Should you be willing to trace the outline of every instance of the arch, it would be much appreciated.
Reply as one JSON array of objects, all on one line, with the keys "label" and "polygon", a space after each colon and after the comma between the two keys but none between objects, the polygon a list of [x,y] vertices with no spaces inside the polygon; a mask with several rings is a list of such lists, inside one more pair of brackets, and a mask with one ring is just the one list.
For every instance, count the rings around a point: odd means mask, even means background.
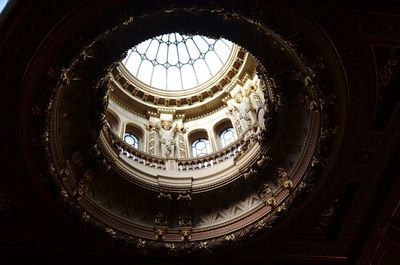
[{"label": "arch", "polygon": [[124,139],[125,141],[125,137],[129,135],[133,136],[135,137],[130,138],[128,138],[134,142],[135,141],[134,138],[136,137],[138,141],[137,145],[136,145],[138,150],[144,150],[144,146],[145,136],[144,130],[135,124],[131,123],[127,123],[125,126],[124,134]]},{"label": "arch", "polygon": [[115,112],[116,111],[110,110],[112,109],[107,109],[106,114],[106,118],[113,131],[118,134],[119,130],[120,130],[120,126],[121,122],[118,116]]},{"label": "arch", "polygon": [[196,157],[208,154],[210,154],[212,151],[209,141],[209,136],[206,130],[202,129],[201,129],[190,132],[188,135],[188,141],[190,153],[191,157]]},{"label": "arch", "polygon": [[[218,149],[221,149],[228,145],[237,139],[237,133],[233,126],[232,122],[229,118],[225,118],[215,124],[213,128],[214,133],[216,136],[216,141]],[[227,138],[225,139],[221,139],[223,132],[225,136],[229,136],[226,133],[230,128],[233,133],[233,139],[231,140]]]}]

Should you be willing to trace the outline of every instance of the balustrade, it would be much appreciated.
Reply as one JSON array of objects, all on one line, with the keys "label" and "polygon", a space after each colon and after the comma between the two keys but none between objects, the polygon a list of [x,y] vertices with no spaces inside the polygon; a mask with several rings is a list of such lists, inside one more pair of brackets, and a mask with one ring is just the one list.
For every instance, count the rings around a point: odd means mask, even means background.
[{"label": "balustrade", "polygon": [[224,162],[225,161],[237,157],[242,151],[247,149],[249,143],[248,139],[254,134],[257,124],[254,124],[251,128],[244,133],[238,140],[225,147],[217,152],[199,157],[186,159],[178,158],[172,160],[154,155],[150,155],[129,145],[114,133],[109,125],[106,126],[105,135],[111,143],[118,151],[119,154],[124,156],[133,162],[159,170],[166,170],[166,162],[173,163],[175,168],[179,171],[187,171],[198,170],[212,167]]}]

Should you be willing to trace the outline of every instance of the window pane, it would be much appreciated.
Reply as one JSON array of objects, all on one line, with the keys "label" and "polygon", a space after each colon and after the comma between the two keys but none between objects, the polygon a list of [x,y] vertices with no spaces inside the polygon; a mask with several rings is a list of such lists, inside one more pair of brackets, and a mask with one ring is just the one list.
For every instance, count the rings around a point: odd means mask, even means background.
[{"label": "window pane", "polygon": [[[198,35],[184,35],[177,33],[170,33],[154,37],[141,43],[129,50],[127,56],[121,61],[134,77],[145,83],[158,89],[171,90],[189,89],[204,83],[218,73],[226,62],[231,52],[233,44],[225,39],[213,39]],[[179,81],[177,78],[177,71],[173,70],[169,71],[169,68],[175,66],[180,70],[179,75]],[[165,71],[157,73],[153,72],[153,67],[156,72],[160,71],[158,66],[166,67]],[[165,80],[172,80],[170,81],[161,81],[160,76],[165,72],[166,74]],[[178,81],[172,86],[171,82]],[[157,81],[153,80],[155,74]]]},{"label": "window pane", "polygon": [[159,42],[158,41],[154,39],[154,41],[153,39],[146,54],[147,59],[152,60],[154,60],[156,57],[159,45]]},{"label": "window pane", "polygon": [[160,65],[156,65],[154,68],[153,76],[152,81],[150,85],[151,85],[156,88],[164,89],[166,86],[166,69],[164,66]]},{"label": "window pane", "polygon": [[199,140],[195,140],[192,144],[192,153],[193,157],[197,157],[204,156],[208,154],[209,154],[209,149],[210,151],[208,140],[206,139],[197,139]]},{"label": "window pane", "polygon": [[196,76],[195,76],[193,68],[191,65],[184,65],[182,68],[182,73],[183,89],[190,88],[196,86],[197,84]]},{"label": "window pane", "polygon": [[181,85],[181,81],[180,72],[178,68],[174,66],[170,67],[169,67],[167,71],[168,79],[167,90],[180,90],[182,89]]},{"label": "window pane", "polygon": [[224,147],[225,147],[231,143],[233,143],[235,139],[235,134],[233,128],[228,128],[221,132],[220,137],[221,143],[223,148]]},{"label": "window pane", "polygon": [[169,44],[168,57],[168,63],[171,65],[176,65],[178,62],[178,56],[177,49],[176,45],[172,44],[170,46]]},{"label": "window pane", "polygon": [[145,83],[150,84],[152,74],[153,66],[151,62],[146,60],[147,61],[143,61],[139,69],[138,75],[138,79],[142,80]]},{"label": "window pane", "polygon": [[198,81],[200,84],[207,81],[207,80],[211,78],[211,74],[209,69],[204,60],[200,59],[194,63],[194,67],[198,80]]},{"label": "window pane", "polygon": [[139,141],[138,137],[130,133],[125,133],[124,137],[124,141],[135,148],[138,149],[139,145]]}]

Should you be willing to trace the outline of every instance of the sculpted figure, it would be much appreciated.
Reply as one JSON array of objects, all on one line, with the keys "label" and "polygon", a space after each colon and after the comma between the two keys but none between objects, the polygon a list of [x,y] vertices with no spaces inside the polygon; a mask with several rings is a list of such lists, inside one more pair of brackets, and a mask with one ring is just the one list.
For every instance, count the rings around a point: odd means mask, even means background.
[{"label": "sculpted figure", "polygon": [[175,141],[176,127],[176,123],[173,124],[169,121],[162,121],[157,123],[158,133],[160,137],[161,149],[161,156],[166,157],[174,157],[175,153]]},{"label": "sculpted figure", "polygon": [[258,88],[257,90],[256,86],[252,85],[249,89],[249,96],[251,105],[253,110],[257,113],[258,110],[264,105],[264,101],[260,94],[259,93]]},{"label": "sculpted figure", "polygon": [[240,122],[241,127],[243,131],[244,131],[251,126],[252,122],[252,120],[250,114],[250,110],[252,109],[250,100],[249,99],[246,94],[246,93],[243,88],[243,90],[242,91],[237,93],[233,100],[230,100],[226,103],[228,104],[228,108],[230,111],[235,110],[238,112],[238,115]]}]

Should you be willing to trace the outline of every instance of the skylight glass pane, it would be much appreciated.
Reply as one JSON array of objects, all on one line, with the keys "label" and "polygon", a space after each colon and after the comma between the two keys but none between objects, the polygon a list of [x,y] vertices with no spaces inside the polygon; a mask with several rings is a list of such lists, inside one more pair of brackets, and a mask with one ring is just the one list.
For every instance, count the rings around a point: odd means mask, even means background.
[{"label": "skylight glass pane", "polygon": [[188,49],[189,53],[191,59],[197,59],[199,57],[200,53],[193,41],[192,39],[188,39],[186,42],[186,45]]},{"label": "skylight glass pane", "polygon": [[182,35],[178,33],[175,33],[176,39],[176,41],[181,42],[183,39]]},{"label": "skylight glass pane", "polygon": [[214,51],[211,51],[206,54],[205,59],[210,69],[212,74],[214,75],[221,69],[222,65],[222,64],[217,55]]},{"label": "skylight glass pane", "polygon": [[231,44],[229,48],[226,45],[223,41],[217,41],[214,46],[214,49],[215,51],[219,56],[223,62],[227,59],[230,53],[231,49],[232,43],[229,44]]},{"label": "skylight glass pane", "polygon": [[132,75],[145,83],[156,88],[166,90],[176,90],[189,89],[208,81],[212,77],[219,72],[228,59],[233,47],[232,43],[226,40],[222,39],[217,40],[203,36],[197,35],[184,35],[177,33],[171,33],[154,37],[141,43],[129,50],[127,55],[122,62]]},{"label": "skylight glass pane", "polygon": [[0,0],[0,14],[2,12],[5,7],[6,3],[7,5],[8,0]]},{"label": "skylight glass pane", "polygon": [[193,40],[197,46],[201,53],[206,53],[208,50],[209,44],[200,36],[193,36]]},{"label": "skylight glass pane", "polygon": [[210,44],[214,44],[215,42],[215,40],[207,37],[203,36],[204,40]]},{"label": "skylight glass pane", "polygon": [[167,73],[168,77],[167,78],[167,90],[182,90],[180,72],[178,68],[174,66],[168,68]]},{"label": "skylight glass pane", "polygon": [[169,41],[172,43],[174,43],[176,39],[175,36],[175,34],[171,33],[173,34],[169,34]]},{"label": "skylight glass pane", "polygon": [[169,45],[168,56],[168,63],[171,65],[176,65],[178,62],[178,56],[177,49],[176,45],[172,44],[173,45]]},{"label": "skylight glass pane", "polygon": [[179,43],[178,45],[178,49],[179,59],[182,64],[186,64],[190,59],[186,46],[184,43]]},{"label": "skylight glass pane", "polygon": [[156,59],[158,64],[163,64],[167,62],[167,55],[168,45],[165,43],[161,43],[159,47],[158,54]]},{"label": "skylight glass pane", "polygon": [[196,78],[194,74],[193,68],[191,65],[187,65],[187,64],[183,66],[181,70],[182,72],[183,87],[184,89],[196,86],[197,84]]},{"label": "skylight glass pane", "polygon": [[134,52],[132,52],[132,53],[128,58],[127,62],[125,63],[125,67],[130,70],[130,71],[133,75],[137,75],[138,69],[141,62],[142,61],[140,56],[138,53]]},{"label": "skylight glass pane", "polygon": [[166,85],[166,68],[162,65],[156,65],[154,68],[152,82],[150,85],[156,88],[163,89],[165,89]]},{"label": "skylight glass pane", "polygon": [[151,40],[150,38],[149,40],[147,40],[143,42],[138,45],[137,44],[136,50],[137,48],[138,53],[143,54],[145,54],[147,50],[148,46],[149,47]]},{"label": "skylight glass pane", "polygon": [[153,66],[151,62],[147,60],[146,60],[144,61],[143,61],[139,69],[138,76],[137,76],[139,80],[140,80],[147,84],[150,84],[152,74]]},{"label": "skylight glass pane", "polygon": [[159,42],[156,40],[152,40],[149,47],[147,52],[146,55],[147,59],[150,60],[154,60],[156,58],[157,52],[159,46]]},{"label": "skylight glass pane", "polygon": [[199,83],[203,83],[207,81],[211,76],[211,75],[206,64],[204,60],[197,60],[194,64],[194,69],[195,69],[198,80]]}]

